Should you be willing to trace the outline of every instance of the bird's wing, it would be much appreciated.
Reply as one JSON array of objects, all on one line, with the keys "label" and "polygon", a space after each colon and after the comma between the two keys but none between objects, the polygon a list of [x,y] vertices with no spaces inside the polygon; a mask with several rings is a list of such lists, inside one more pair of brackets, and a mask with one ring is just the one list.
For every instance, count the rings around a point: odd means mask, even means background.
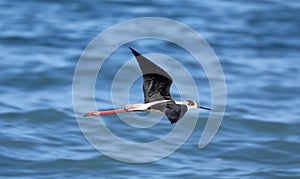
[{"label": "bird's wing", "polygon": [[143,75],[143,82],[144,102],[146,103],[163,100],[170,100],[171,98],[170,91],[170,87],[173,81],[171,77],[161,68],[146,58],[136,51],[130,47],[129,47],[132,52],[134,55],[138,63]]},{"label": "bird's wing", "polygon": [[176,123],[179,119],[183,117],[183,116],[187,111],[188,110],[186,105],[178,104],[169,104],[168,103],[167,108],[165,112],[166,117],[167,116],[171,123]]}]

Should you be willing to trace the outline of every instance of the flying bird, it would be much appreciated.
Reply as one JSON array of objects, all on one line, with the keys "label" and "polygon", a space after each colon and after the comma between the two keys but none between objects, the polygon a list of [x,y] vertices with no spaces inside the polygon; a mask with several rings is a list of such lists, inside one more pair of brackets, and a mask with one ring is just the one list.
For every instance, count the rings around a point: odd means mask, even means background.
[{"label": "flying bird", "polygon": [[184,116],[187,111],[194,108],[201,108],[207,110],[212,110],[209,108],[198,105],[197,106],[197,102],[190,100],[176,101],[171,98],[170,92],[170,88],[173,81],[169,74],[161,68],[139,53],[133,49],[134,48],[129,47],[136,59],[142,72],[143,76],[143,83],[144,103],[136,104],[128,104],[125,108],[106,111],[94,111],[86,113],[84,116],[96,116],[109,114],[113,114],[123,112],[134,112],[138,111],[151,112],[157,112],[165,114],[171,123],[175,123]]}]

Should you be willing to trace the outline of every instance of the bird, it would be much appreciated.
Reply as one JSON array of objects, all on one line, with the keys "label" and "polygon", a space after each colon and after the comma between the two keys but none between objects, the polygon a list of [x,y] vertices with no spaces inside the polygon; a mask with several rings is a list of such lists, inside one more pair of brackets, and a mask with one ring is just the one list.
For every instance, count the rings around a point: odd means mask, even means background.
[{"label": "bird", "polygon": [[122,112],[156,112],[165,114],[169,121],[173,124],[179,121],[185,114],[188,110],[192,109],[199,108],[207,110],[212,110],[211,108],[205,107],[198,105],[196,101],[191,100],[177,101],[173,99],[170,94],[170,88],[172,84],[173,80],[167,72],[157,65],[129,46],[129,48],[134,56],[138,63],[141,70],[143,79],[143,83],[144,103],[134,104],[127,104],[125,108],[105,111],[95,111],[87,112],[83,117],[90,116],[97,116],[110,114],[114,114]]}]

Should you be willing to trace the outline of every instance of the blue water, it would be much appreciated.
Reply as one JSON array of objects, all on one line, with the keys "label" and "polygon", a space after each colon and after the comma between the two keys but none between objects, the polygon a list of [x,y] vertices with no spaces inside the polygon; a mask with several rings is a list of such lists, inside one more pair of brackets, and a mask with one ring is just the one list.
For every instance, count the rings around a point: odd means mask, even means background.
[{"label": "blue water", "polygon": [[[0,5],[0,67],[2,75],[0,77],[1,106],[0,115],[0,176],[4,178],[12,177],[25,178],[81,178],[85,177],[104,178],[257,178],[300,178],[300,122],[299,118],[300,94],[300,42],[300,2],[291,0],[253,1],[227,1],[223,0],[201,1],[162,1],[158,0],[141,2],[136,0],[120,1],[58,1],[54,0],[38,1],[33,0],[23,1],[15,1],[1,0]],[[201,113],[195,130],[185,144],[168,157],[150,163],[134,164],[117,161],[106,156],[95,149],[82,133],[75,118],[72,101],[72,80],[76,64],[83,50],[97,34],[117,23],[134,18],[147,16],[163,17],[176,20],[190,26],[202,35],[212,47],[219,59],[225,75],[227,88],[227,99],[226,112],[219,131],[211,143],[203,149],[198,148],[199,137],[206,123],[207,113]],[[162,122],[148,130],[129,128],[120,120],[110,116],[104,123],[134,141],[151,141],[160,136],[156,132],[163,131],[163,136],[174,127],[164,118]],[[153,41],[140,41],[132,45],[143,52],[164,52],[181,60],[181,64],[189,66],[185,58],[186,52],[171,44]],[[114,57],[123,59],[122,63],[132,57],[125,45],[115,53]],[[113,70],[105,72],[103,79],[110,83],[114,75]],[[97,99],[109,94],[104,87],[96,91]],[[201,96],[204,105],[210,106],[209,96]],[[209,87],[204,81],[202,94],[209,94]],[[113,69],[120,67],[118,63],[107,63],[107,67]],[[142,101],[142,96],[136,95],[129,100],[136,102]],[[110,100],[105,98],[103,103],[110,107]],[[191,74],[199,69],[190,67]],[[132,66],[133,72],[138,72],[137,66]],[[206,80],[199,73],[196,78]],[[176,96],[177,91],[174,87],[172,93]]]}]

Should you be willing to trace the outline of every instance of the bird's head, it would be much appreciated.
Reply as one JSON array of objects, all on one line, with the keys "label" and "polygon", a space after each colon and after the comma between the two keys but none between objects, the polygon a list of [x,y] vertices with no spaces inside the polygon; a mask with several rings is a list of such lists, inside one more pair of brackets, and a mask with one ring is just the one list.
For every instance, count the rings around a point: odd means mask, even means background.
[{"label": "bird's head", "polygon": [[188,109],[197,108],[199,108],[207,110],[212,110],[212,109],[201,106],[197,104],[197,102],[190,100],[186,100],[182,102],[186,105],[187,105]]}]

